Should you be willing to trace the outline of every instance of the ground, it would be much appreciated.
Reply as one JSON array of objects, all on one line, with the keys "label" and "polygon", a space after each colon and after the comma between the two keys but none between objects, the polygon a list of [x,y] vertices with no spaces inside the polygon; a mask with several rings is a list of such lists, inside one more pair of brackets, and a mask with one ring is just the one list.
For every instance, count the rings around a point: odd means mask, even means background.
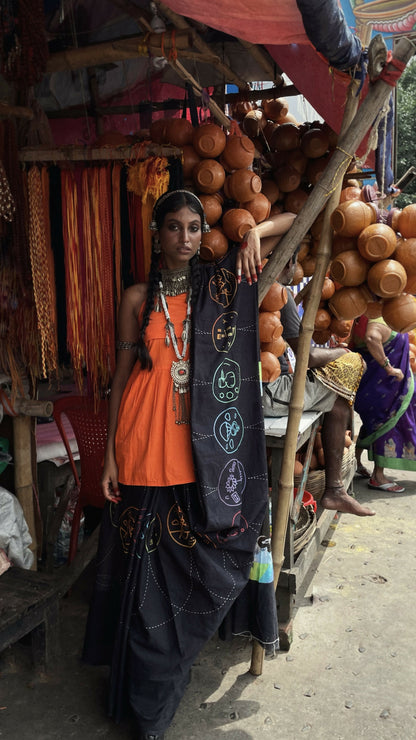
[{"label": "ground", "polygon": [[[358,518],[345,514],[337,517],[326,536],[303,594],[298,595],[298,608],[294,623],[294,640],[289,652],[279,652],[274,659],[266,659],[262,676],[255,678],[248,673],[252,646],[243,638],[226,644],[216,638],[210,641],[193,667],[191,683],[165,740],[273,740],[294,740],[307,737],[320,740],[402,740],[416,737],[416,653],[414,640],[416,604],[416,524],[414,514],[416,474],[399,471],[395,476],[407,489],[402,495],[370,491],[362,479],[354,478],[356,498],[376,509],[376,517]],[[61,605],[63,649],[60,663],[51,675],[39,675],[31,667],[29,645],[20,642],[0,655],[0,737],[9,740],[45,740],[109,738],[113,740],[129,740],[135,736],[129,719],[118,726],[106,717],[107,669],[82,665],[79,658],[91,586],[91,573],[87,571]]]}]

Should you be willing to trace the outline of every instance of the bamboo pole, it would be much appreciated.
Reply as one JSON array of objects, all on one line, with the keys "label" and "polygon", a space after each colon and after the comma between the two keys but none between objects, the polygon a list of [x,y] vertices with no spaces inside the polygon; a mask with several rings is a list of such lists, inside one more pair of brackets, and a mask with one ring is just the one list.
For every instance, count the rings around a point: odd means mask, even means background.
[{"label": "bamboo pole", "polygon": [[[259,304],[322,209],[344,173],[354,154],[379,112],[388,99],[392,89],[390,85],[380,78],[371,86],[367,95],[357,112],[352,125],[339,138],[337,147],[320,179],[297,217],[288,233],[284,236],[265,267],[259,281]],[[415,52],[416,47],[408,38],[401,38],[395,49],[395,58],[405,63],[409,61]],[[391,64],[387,64],[387,69],[398,71]]]},{"label": "bamboo pole", "polygon": [[33,487],[31,463],[31,420],[30,416],[18,415],[13,418],[13,438],[14,460],[14,475],[15,493],[22,507],[23,512],[32,540],[30,548],[34,555],[34,559],[31,570],[37,570],[37,542],[34,505],[33,500]]}]

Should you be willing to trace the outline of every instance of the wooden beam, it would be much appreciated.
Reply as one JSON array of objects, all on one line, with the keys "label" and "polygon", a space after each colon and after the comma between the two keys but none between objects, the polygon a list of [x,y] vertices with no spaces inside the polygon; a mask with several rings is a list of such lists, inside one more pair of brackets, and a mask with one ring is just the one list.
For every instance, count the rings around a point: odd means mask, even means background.
[{"label": "wooden beam", "polygon": [[[196,94],[201,96],[203,91],[201,86],[193,76],[186,69],[179,60],[174,61],[172,60],[170,64],[174,70],[178,73],[180,77],[191,84]],[[220,125],[224,126],[225,128],[229,129],[231,125],[231,121],[224,113],[218,104],[211,98],[210,99],[208,105],[209,109]]]},{"label": "wooden beam", "polygon": [[9,118],[15,117],[18,118],[22,118],[32,120],[34,116],[33,110],[27,107],[11,105],[5,101],[0,101],[0,117]]},{"label": "wooden beam", "polygon": [[268,76],[269,81],[278,82],[283,85],[283,79],[271,62],[268,56],[261,47],[257,45],[240,38],[237,39],[243,47],[262,68]]},{"label": "wooden beam", "polygon": [[81,147],[73,146],[61,147],[58,149],[44,149],[37,147],[28,147],[20,149],[18,157],[20,162],[30,163],[41,162],[62,162],[83,161],[95,161],[122,160],[127,161],[138,158],[143,159],[151,155],[160,156],[182,156],[182,151],[180,148],[171,146],[161,146],[157,144],[145,143],[142,150],[140,144],[122,147]]}]

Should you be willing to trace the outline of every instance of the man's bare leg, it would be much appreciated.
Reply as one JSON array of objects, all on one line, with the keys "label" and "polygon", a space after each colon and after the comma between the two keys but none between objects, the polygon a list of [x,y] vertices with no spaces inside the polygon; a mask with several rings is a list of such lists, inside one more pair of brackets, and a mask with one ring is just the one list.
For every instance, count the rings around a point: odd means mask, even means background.
[{"label": "man's bare leg", "polygon": [[322,442],[325,459],[325,474],[326,480],[324,493],[320,503],[324,508],[345,513],[349,513],[359,516],[371,516],[375,514],[374,510],[363,506],[347,493],[344,486],[341,473],[344,448],[345,434],[350,417],[350,408],[348,402],[338,395],[332,410],[325,414],[322,430]]}]

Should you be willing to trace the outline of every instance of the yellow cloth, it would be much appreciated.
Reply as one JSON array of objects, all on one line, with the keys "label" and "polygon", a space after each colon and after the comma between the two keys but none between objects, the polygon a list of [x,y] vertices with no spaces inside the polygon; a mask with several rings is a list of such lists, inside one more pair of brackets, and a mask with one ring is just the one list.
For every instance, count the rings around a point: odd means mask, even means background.
[{"label": "yellow cloth", "polygon": [[356,393],[362,376],[364,372],[364,361],[359,353],[349,352],[322,367],[311,370],[323,385],[334,391],[339,395],[347,399],[351,407],[354,402]]}]

